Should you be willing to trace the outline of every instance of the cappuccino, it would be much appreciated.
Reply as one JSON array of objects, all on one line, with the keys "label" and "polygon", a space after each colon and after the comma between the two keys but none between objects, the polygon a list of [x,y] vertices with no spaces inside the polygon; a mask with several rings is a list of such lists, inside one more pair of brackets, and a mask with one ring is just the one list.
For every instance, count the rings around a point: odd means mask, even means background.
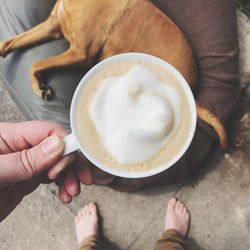
[{"label": "cappuccino", "polygon": [[75,125],[77,134],[81,143],[85,148],[96,160],[109,167],[122,170],[135,172],[149,170],[164,165],[173,160],[180,151],[188,136],[192,123],[191,113],[188,100],[184,90],[179,81],[171,72],[164,68],[151,62],[139,61],[130,61],[126,60],[118,63],[114,63],[104,67],[91,78],[81,90],[76,106]]}]

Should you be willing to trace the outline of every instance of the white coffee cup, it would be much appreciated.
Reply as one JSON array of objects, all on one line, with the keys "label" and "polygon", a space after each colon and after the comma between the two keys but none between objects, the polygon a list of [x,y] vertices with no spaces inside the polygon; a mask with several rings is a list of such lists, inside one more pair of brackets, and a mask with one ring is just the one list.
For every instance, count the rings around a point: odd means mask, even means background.
[{"label": "white coffee cup", "polygon": [[[80,150],[90,162],[104,171],[116,176],[124,177],[129,178],[141,178],[150,176],[158,174],[163,171],[167,169],[173,165],[181,158],[188,148],[193,138],[196,126],[197,118],[195,102],[193,95],[190,88],[188,84],[180,72],[171,65],[163,60],[157,57],[151,55],[140,53],[124,53],[122,54],[116,55],[108,58],[100,62],[91,69],[88,72],[82,79],[79,84],[74,94],[71,105],[70,114],[70,121],[72,132],[72,134],[70,134],[64,138],[65,146],[64,155],[68,154],[75,151]],[[95,159],[95,157],[89,153],[85,146],[81,143],[76,131],[75,117],[76,115],[76,107],[81,91],[84,87],[95,74],[108,65],[119,62],[124,60],[129,61],[144,61],[153,63],[153,64],[161,66],[174,75],[181,85],[187,97],[190,108],[191,116],[191,124],[190,129],[185,141],[184,141],[180,151],[178,152],[172,160],[160,166],[153,168],[155,169],[144,170],[140,172],[134,172],[112,168]]]}]

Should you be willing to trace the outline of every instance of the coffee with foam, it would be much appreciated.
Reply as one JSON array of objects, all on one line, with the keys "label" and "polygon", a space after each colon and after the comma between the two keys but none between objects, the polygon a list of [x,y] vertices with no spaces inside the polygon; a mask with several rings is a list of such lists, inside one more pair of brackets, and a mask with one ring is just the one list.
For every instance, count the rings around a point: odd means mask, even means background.
[{"label": "coffee with foam", "polygon": [[81,142],[89,153],[100,162],[110,167],[120,169],[131,171],[143,171],[147,169],[151,169],[164,164],[172,159],[182,146],[182,142],[186,140],[191,123],[191,116],[187,98],[179,82],[173,74],[158,65],[152,63],[141,61],[123,61],[119,63],[108,65],[90,79],[82,90],[77,104],[76,115],[76,129]]},{"label": "coffee with foam", "polygon": [[153,155],[168,141],[176,130],[180,122],[180,99],[177,92],[174,88],[168,86],[161,82],[147,69],[141,66],[134,66],[129,72],[122,76],[109,78],[103,81],[94,98],[91,107],[90,114],[99,134],[108,150],[117,161],[125,164],[136,163],[149,159]]}]

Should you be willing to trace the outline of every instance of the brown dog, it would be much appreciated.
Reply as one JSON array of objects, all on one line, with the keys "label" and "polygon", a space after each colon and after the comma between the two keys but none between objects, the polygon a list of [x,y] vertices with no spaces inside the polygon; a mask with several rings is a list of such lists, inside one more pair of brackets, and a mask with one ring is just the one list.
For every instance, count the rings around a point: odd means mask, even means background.
[{"label": "brown dog", "polygon": [[[58,0],[52,12],[47,20],[39,25],[24,33],[0,43],[0,56],[4,57],[11,52],[18,49],[36,44],[46,40],[58,39],[64,36],[66,40],[70,43],[69,49],[62,54],[38,62],[32,65],[30,72],[32,83],[32,87],[36,95],[48,100],[53,99],[53,93],[51,88],[42,81],[42,75],[46,70],[63,68],[75,66],[89,67],[106,58],[113,55],[126,52],[141,52],[151,54],[159,57],[170,63],[180,71],[187,81],[193,90],[196,83],[196,66],[191,49],[184,36],[176,25],[148,0]],[[218,118],[217,118],[207,109],[197,104],[198,117],[212,126],[216,131],[219,137],[221,147],[225,149],[227,145],[227,139],[224,127]]]}]

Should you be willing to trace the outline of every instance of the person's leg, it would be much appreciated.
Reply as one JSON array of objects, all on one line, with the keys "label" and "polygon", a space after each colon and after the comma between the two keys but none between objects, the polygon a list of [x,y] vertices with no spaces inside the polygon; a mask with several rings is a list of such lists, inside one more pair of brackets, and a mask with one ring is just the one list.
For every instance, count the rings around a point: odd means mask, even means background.
[{"label": "person's leg", "polygon": [[187,209],[183,203],[179,201],[174,198],[172,198],[168,201],[166,213],[165,220],[164,232],[161,238],[157,241],[155,245],[154,250],[184,250],[186,247],[185,238],[188,232],[189,222],[190,217],[188,212]]},{"label": "person's leg", "polygon": [[102,243],[99,238],[99,235],[98,230],[99,230],[97,210],[96,205],[93,203],[89,203],[91,204],[87,205],[81,210],[78,213],[75,217],[75,221],[76,233],[77,241],[80,247],[80,250],[103,250]]}]

